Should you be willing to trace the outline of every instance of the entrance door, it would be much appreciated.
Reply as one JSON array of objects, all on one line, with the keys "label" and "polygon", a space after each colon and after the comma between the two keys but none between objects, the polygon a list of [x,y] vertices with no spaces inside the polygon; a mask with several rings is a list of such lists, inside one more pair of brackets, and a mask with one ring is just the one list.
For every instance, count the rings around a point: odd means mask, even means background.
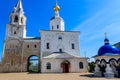
[{"label": "entrance door", "polygon": [[62,65],[63,71],[63,73],[69,73],[70,66],[70,62],[69,61],[65,61],[60,65]]},{"label": "entrance door", "polygon": [[64,73],[68,73],[69,71],[69,64],[68,63],[64,63],[63,73],[64,71]]}]

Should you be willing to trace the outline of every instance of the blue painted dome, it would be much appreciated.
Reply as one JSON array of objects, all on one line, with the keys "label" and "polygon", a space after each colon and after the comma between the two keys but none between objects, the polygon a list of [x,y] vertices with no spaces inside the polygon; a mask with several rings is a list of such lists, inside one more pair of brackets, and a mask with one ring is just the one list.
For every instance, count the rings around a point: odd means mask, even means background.
[{"label": "blue painted dome", "polygon": [[106,38],[105,37],[104,43],[105,43],[98,51],[98,56],[99,56],[103,55],[107,53],[116,54],[114,55],[119,54],[120,54],[119,51],[119,49],[114,46],[109,44],[109,40]]}]

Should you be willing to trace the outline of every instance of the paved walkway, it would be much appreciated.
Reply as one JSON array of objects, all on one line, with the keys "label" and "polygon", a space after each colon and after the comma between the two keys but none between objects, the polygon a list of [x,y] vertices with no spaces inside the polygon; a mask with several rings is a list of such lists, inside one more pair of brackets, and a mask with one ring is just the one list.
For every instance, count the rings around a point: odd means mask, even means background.
[{"label": "paved walkway", "polygon": [[[0,80],[109,80],[105,78],[103,78],[93,77],[92,74],[88,73],[57,73],[51,74],[53,73],[46,74],[48,73],[43,74],[39,74],[38,72],[38,74],[34,74],[22,73],[0,73]],[[120,80],[120,78],[112,78],[114,79],[109,79],[112,80]]]}]

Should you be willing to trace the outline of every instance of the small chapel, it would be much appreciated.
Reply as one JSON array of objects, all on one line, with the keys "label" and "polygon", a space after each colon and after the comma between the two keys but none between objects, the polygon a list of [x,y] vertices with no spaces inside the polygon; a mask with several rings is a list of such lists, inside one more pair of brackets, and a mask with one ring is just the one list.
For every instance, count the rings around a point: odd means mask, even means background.
[{"label": "small chapel", "polygon": [[99,48],[98,53],[98,54],[94,56],[95,60],[95,65],[96,63],[94,75],[98,77],[106,77],[107,78],[120,77],[120,52],[118,48],[110,44],[108,37],[107,39],[107,34],[105,33],[104,45],[103,46]]},{"label": "small chapel", "polygon": [[29,63],[30,57],[34,56],[38,57],[38,62],[37,67],[39,72],[44,73],[59,73],[86,72],[88,71],[88,58],[80,56],[80,44],[79,46],[80,40],[79,41],[80,32],[78,31],[65,31],[64,20],[60,15],[59,12],[60,8],[57,1],[53,9],[54,11],[54,15],[50,20],[50,30],[40,30],[40,37],[32,37],[26,36],[26,17],[24,14],[24,12],[21,0],[18,0],[18,2],[14,8],[10,15],[10,22],[7,24],[6,29],[6,34],[4,44],[2,57],[2,61],[0,65],[0,72],[24,72],[29,71],[30,65],[30,61]]}]

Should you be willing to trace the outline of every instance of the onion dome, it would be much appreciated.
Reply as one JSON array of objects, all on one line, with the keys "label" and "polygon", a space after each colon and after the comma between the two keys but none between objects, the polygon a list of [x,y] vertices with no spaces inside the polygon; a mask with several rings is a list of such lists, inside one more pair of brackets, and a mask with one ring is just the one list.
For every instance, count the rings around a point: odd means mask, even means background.
[{"label": "onion dome", "polygon": [[58,4],[57,0],[56,0],[56,4],[53,9],[55,10],[53,11],[59,11],[60,10],[60,6],[59,8]]},{"label": "onion dome", "polygon": [[59,12],[60,8],[57,2],[57,0],[56,1],[56,3],[54,7],[53,8],[55,14],[54,17],[53,17],[49,20],[54,20],[55,18],[65,21],[59,16]]},{"label": "onion dome", "polygon": [[98,56],[104,55],[109,53],[112,54],[116,54],[114,55],[119,54],[120,54],[118,48],[116,48],[116,47],[109,44],[105,44],[105,45],[101,47],[98,51]]},{"label": "onion dome", "polygon": [[100,48],[98,51],[98,56],[107,55],[105,54],[110,55],[108,54],[113,55],[120,55],[119,50],[119,49],[114,46],[109,44],[109,39],[105,38],[104,41],[104,45],[101,47]]},{"label": "onion dome", "polygon": [[55,6],[54,7],[54,11],[59,11],[60,9],[61,8],[57,5]]}]

